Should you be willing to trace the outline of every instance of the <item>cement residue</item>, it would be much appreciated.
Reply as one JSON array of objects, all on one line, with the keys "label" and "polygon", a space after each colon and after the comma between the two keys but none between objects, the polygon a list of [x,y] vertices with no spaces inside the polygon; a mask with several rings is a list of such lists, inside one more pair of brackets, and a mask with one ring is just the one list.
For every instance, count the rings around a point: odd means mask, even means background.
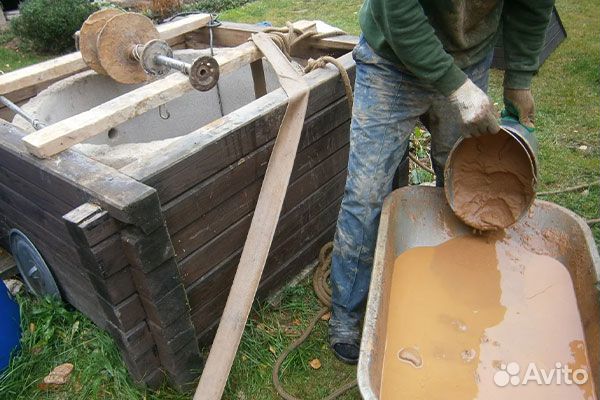
[{"label": "cement residue", "polygon": [[453,198],[453,208],[457,216],[467,224],[481,231],[504,229],[515,223],[530,206],[534,198],[534,183],[535,179],[530,160],[522,145],[508,134],[502,131],[497,134],[465,139],[453,153],[451,163],[450,186]]},{"label": "cement residue", "polygon": [[154,141],[145,143],[125,143],[115,146],[108,144],[90,144],[84,143],[73,146],[73,148],[83,153],[89,157],[97,161],[114,168],[119,169],[127,165],[140,159],[148,159],[155,154],[159,154],[161,150],[180,138],[176,137],[167,139]]}]

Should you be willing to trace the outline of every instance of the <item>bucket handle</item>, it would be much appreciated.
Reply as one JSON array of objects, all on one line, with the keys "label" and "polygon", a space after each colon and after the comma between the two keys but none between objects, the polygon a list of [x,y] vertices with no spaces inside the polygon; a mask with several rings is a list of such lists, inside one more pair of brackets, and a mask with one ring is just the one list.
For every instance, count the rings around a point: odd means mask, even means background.
[{"label": "bucket handle", "polygon": [[530,133],[536,132],[535,131],[535,127],[531,128],[524,125],[520,123],[517,113],[512,111],[507,108],[504,108],[501,113],[501,117],[500,122],[501,124],[510,123],[516,123],[520,125],[524,128]]}]

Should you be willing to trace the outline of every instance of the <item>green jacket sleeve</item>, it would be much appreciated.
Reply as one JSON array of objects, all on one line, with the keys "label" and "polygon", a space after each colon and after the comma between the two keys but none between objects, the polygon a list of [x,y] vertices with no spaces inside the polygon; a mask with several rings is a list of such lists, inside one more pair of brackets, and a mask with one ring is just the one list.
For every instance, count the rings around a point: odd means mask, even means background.
[{"label": "green jacket sleeve", "polygon": [[364,12],[370,12],[377,25],[396,56],[410,72],[423,81],[430,83],[445,95],[449,95],[466,81],[466,75],[454,62],[453,58],[444,49],[418,0],[372,0],[364,4],[369,8]]},{"label": "green jacket sleeve", "polygon": [[555,0],[505,0],[503,12],[503,42],[506,64],[506,69],[504,81],[504,86],[513,89],[526,89],[530,87],[533,75],[539,67],[539,55],[544,43],[545,35]]}]

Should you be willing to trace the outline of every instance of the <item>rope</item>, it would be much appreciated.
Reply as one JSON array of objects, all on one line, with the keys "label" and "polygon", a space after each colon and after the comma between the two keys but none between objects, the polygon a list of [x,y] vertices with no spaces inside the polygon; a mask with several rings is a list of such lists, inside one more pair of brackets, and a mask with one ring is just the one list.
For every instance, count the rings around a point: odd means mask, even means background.
[{"label": "rope", "polygon": [[[280,354],[275,363],[272,373],[272,380],[276,390],[281,397],[286,400],[300,400],[287,392],[283,387],[279,377],[281,366],[289,354],[303,344],[310,335],[319,320],[329,311],[331,304],[331,289],[328,284],[330,274],[331,256],[333,248],[333,243],[329,242],[322,247],[319,254],[319,261],[317,266],[313,275],[313,288],[318,299],[323,306],[313,318],[300,337],[293,342]],[[333,400],[358,385],[355,379],[340,387],[323,400]]]},{"label": "rope", "polygon": [[[285,27],[271,27],[262,31],[267,33],[288,59],[293,62],[291,55],[295,46],[307,39],[319,40],[337,36],[346,35],[346,31],[338,30],[320,33],[316,31],[303,31],[295,27],[288,21]],[[334,65],[339,71],[343,84],[350,112],[352,114],[353,100],[353,94],[352,85],[348,74],[345,68],[336,58],[329,56],[323,56],[316,59],[309,59],[302,72],[306,74],[316,69],[325,67],[329,63]]]},{"label": "rope", "polygon": [[577,191],[590,188],[590,187],[595,186],[600,184],[600,181],[595,181],[588,183],[574,186],[556,190],[542,192],[538,192],[537,195],[540,196],[545,196],[558,194]]},{"label": "rope", "polygon": [[416,156],[409,152],[409,159],[415,163],[415,164],[423,169],[433,175],[435,175],[435,173],[433,169],[429,167],[416,157]]}]

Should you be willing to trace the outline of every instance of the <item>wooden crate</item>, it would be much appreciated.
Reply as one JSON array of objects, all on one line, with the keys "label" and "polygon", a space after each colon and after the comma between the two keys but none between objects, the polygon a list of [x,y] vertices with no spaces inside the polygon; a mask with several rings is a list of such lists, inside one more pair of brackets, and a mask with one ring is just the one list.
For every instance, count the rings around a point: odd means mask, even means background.
[{"label": "wooden crate", "polygon": [[[93,159],[73,147],[45,159],[34,157],[23,145],[24,131],[7,122],[0,124],[0,239],[11,228],[19,228],[33,241],[48,263],[66,300],[112,334],[132,375],[136,380],[152,387],[160,385],[165,377],[176,387],[183,388],[198,376],[202,368],[200,346],[209,343],[220,317],[240,255],[266,167],[287,102],[286,94],[279,89],[259,96],[249,104],[200,129],[181,136],[159,153],[118,168]],[[318,69],[306,75],[311,92],[299,150],[283,210],[259,291],[261,298],[278,288],[317,257],[321,246],[331,240],[343,191],[348,153],[349,114],[342,82],[336,67]],[[349,53],[356,41],[355,37],[343,36],[308,43],[297,50],[296,56],[303,59],[328,54],[338,57],[353,79],[354,63]],[[32,80],[4,94],[22,104],[53,82],[84,70],[76,56],[70,55],[74,69]],[[214,31],[215,45],[220,47],[245,46],[250,34],[263,28],[242,24],[224,23]],[[175,48],[207,48],[208,28],[203,28],[168,39]],[[259,58],[252,66],[253,72],[263,67]]]}]

